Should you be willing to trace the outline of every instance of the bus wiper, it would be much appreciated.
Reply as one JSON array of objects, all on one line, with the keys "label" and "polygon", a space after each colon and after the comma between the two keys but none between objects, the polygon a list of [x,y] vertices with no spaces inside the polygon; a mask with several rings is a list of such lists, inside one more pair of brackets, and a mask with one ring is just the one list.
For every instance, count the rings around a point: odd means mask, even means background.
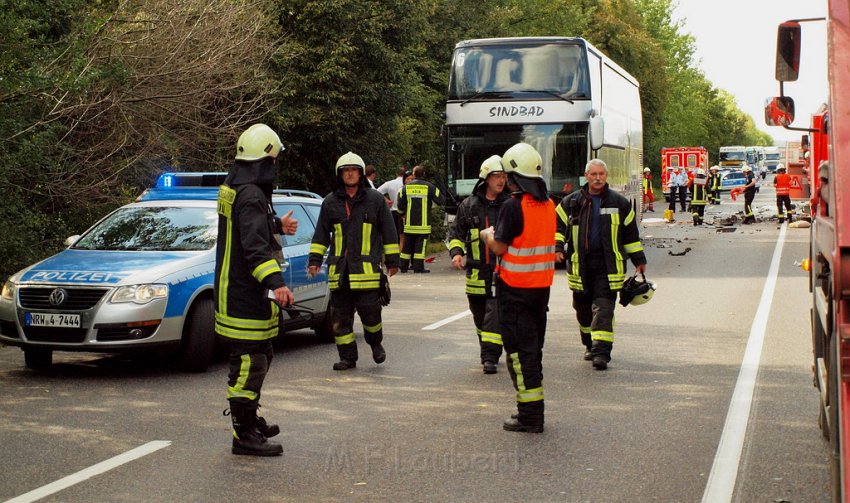
[{"label": "bus wiper", "polygon": [[509,93],[502,91],[496,91],[490,90],[488,91],[484,91],[478,92],[474,94],[462,102],[460,105],[462,107],[471,101],[479,99],[485,97],[495,97],[504,95]]},{"label": "bus wiper", "polygon": [[567,95],[563,95],[556,92],[549,90],[542,89],[538,90],[525,90],[517,91],[515,92],[534,93],[542,93],[547,94],[562,100],[566,101],[571,104],[574,104],[574,102],[571,98],[575,97],[579,93],[572,93]]}]

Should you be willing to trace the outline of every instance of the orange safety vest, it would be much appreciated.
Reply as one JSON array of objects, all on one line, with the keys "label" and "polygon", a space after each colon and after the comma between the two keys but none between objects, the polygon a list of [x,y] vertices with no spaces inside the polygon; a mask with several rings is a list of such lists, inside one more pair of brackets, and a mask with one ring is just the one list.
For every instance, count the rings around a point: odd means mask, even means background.
[{"label": "orange safety vest", "polygon": [[556,220],[555,204],[549,198],[544,202],[538,201],[528,194],[523,194],[521,201],[523,220],[523,232],[512,240],[505,253],[501,257],[501,262],[497,269],[500,277],[507,285],[517,288],[545,288],[553,284],[554,272]]},{"label": "orange safety vest", "polygon": [[775,175],[774,183],[777,196],[784,196],[790,194],[790,189],[791,177],[786,173],[780,173]]}]

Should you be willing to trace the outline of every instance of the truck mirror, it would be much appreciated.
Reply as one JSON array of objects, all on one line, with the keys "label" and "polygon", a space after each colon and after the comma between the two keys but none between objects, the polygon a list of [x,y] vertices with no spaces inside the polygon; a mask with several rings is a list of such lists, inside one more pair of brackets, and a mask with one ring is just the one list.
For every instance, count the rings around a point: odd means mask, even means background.
[{"label": "truck mirror", "polygon": [[774,97],[767,100],[764,110],[765,118],[765,123],[770,126],[788,126],[794,121],[795,113],[795,106],[793,98],[785,96]]},{"label": "truck mirror", "polygon": [[596,116],[591,118],[590,117],[589,132],[590,146],[591,150],[599,150],[604,145],[604,119],[600,116]]},{"label": "truck mirror", "polygon": [[776,53],[775,76],[776,80],[781,82],[796,81],[798,77],[800,60],[801,34],[801,27],[798,21],[787,21],[779,25],[777,32],[777,48]]}]

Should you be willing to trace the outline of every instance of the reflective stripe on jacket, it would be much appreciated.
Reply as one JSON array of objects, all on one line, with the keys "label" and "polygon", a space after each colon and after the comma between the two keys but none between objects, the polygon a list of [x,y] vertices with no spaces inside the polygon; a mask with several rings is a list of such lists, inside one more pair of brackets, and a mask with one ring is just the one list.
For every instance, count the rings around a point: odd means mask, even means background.
[{"label": "reflective stripe on jacket", "polygon": [[376,190],[362,186],[353,198],[349,198],[343,187],[330,194],[324,199],[310,249],[308,266],[321,266],[326,251],[331,250],[327,259],[329,290],[339,289],[340,281],[346,275],[351,290],[374,290],[379,288],[382,260],[390,268],[398,267],[399,249],[397,231],[389,208],[383,196]]},{"label": "reflective stripe on jacket", "polygon": [[786,173],[779,173],[775,175],[774,182],[775,187],[777,196],[782,196],[789,195],[790,191],[791,177]]},{"label": "reflective stripe on jacket", "polygon": [[553,202],[548,199],[544,202],[538,201],[529,194],[523,194],[521,201],[523,224],[522,233],[509,244],[506,252],[501,255],[501,261],[497,269],[502,280],[512,288],[546,288],[552,285],[554,276],[555,240],[555,208]]},{"label": "reflective stripe on jacket", "polygon": [[[628,256],[636,267],[647,262],[640,239],[635,213],[631,202],[621,195],[610,189],[606,184],[602,197],[599,222],[602,227],[601,235],[609,286],[612,291],[620,290],[625,280],[625,261]],[[570,289],[576,291],[584,291],[584,283],[582,278],[585,273],[589,243],[589,234],[592,217],[592,204],[586,183],[582,189],[564,197],[557,207],[556,251],[565,253],[568,281]]]},{"label": "reflective stripe on jacket", "polygon": [[479,183],[470,195],[459,205],[455,219],[449,231],[449,246],[450,256],[465,255],[466,283],[465,294],[470,295],[487,295],[491,292],[492,275],[496,262],[495,256],[479,237],[480,231],[490,226],[495,227],[499,211],[503,203],[509,196],[505,193],[500,194],[496,200],[490,201],[485,198],[486,185]]},{"label": "reflective stripe on jacket", "polygon": [[398,210],[406,216],[403,230],[404,234],[430,234],[431,230],[430,217],[430,211],[433,204],[444,205],[444,199],[439,189],[431,183],[424,180],[415,179],[403,186],[399,193],[398,200]]},{"label": "reflective stripe on jacket", "polygon": [[284,286],[281,269],[275,255],[282,257],[280,244],[274,236],[276,228],[273,210],[267,197],[257,185],[247,184],[232,188],[226,185],[220,186],[217,207],[219,220],[214,290],[216,303],[215,324],[215,333],[228,338],[244,340],[266,340],[278,335],[279,307],[267,297],[268,291]]}]

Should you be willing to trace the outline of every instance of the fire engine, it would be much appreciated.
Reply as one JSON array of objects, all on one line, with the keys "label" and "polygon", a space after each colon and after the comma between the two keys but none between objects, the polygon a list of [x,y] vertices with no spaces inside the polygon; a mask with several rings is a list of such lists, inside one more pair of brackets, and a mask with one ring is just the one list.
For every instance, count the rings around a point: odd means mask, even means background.
[{"label": "fire engine", "polygon": [[662,148],[661,153],[661,177],[662,189],[665,199],[669,201],[669,191],[668,182],[670,174],[677,168],[684,168],[688,175],[690,181],[693,177],[693,170],[699,168],[708,169],[708,151],[703,147],[676,147],[674,148]]},{"label": "fire engine", "polygon": [[[834,501],[850,502],[850,382],[850,220],[850,199],[846,195],[850,189],[850,0],[829,0],[827,26],[829,105],[812,116],[811,128],[792,128],[787,120],[773,120],[781,115],[775,108],[780,107],[793,119],[794,111],[793,97],[781,96],[769,101],[764,112],[768,124],[811,133],[811,139],[803,137],[803,145],[809,144],[809,156],[806,168],[811,191],[812,221],[809,258],[804,261],[804,268],[809,271],[812,300],[811,317],[814,364],[814,383],[820,393],[821,402],[819,422],[824,435],[830,443]],[[796,80],[799,71],[801,22],[824,20],[820,19],[796,19],[779,24],[777,38],[776,78],[780,83],[780,96],[785,82]]]}]

